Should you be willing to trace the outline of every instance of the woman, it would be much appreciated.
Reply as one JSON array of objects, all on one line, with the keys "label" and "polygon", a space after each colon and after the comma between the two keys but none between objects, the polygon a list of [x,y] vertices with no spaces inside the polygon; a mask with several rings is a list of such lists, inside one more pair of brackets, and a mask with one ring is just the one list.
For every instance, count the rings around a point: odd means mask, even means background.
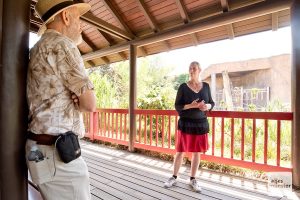
[{"label": "woman", "polygon": [[200,162],[200,153],[206,152],[208,149],[208,139],[209,125],[205,111],[211,110],[214,105],[211,95],[210,89],[207,83],[199,81],[199,75],[201,71],[199,63],[194,61],[190,64],[189,69],[190,80],[186,83],[181,84],[178,90],[175,103],[175,107],[180,117],[178,121],[178,127],[176,149],[176,153],[174,163],[173,176],[166,181],[164,185],[168,188],[176,184],[177,176],[182,163],[184,152],[192,152],[191,170],[190,177],[190,185],[194,191],[201,192],[201,188],[195,178]]}]

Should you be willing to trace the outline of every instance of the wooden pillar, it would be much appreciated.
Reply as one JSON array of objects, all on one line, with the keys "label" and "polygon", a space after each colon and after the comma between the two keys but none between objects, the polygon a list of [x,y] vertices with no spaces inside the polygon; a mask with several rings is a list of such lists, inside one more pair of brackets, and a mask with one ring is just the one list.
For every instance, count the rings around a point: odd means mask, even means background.
[{"label": "wooden pillar", "polygon": [[29,17],[30,1],[18,0],[0,0],[0,200],[23,200],[27,199],[27,169],[25,161],[25,141],[27,126],[27,119],[28,115],[26,97],[26,84],[27,68],[29,55],[28,50],[29,28]]},{"label": "wooden pillar", "polygon": [[212,73],[214,74],[211,74],[211,87],[210,85],[212,98],[215,102],[216,100],[216,73]]},{"label": "wooden pillar", "polygon": [[129,104],[129,117],[130,123],[129,128],[130,126],[129,133],[129,151],[134,151],[134,146],[136,134],[136,117],[135,113],[136,105],[136,80],[136,67],[137,51],[137,47],[133,45],[130,45],[129,48],[130,56],[129,61],[130,59],[130,85]]},{"label": "wooden pillar", "polygon": [[292,42],[292,75],[291,79],[292,89],[292,109],[294,118],[293,119],[292,143],[292,162],[293,172],[292,170],[293,178],[293,184],[295,188],[300,188],[300,91],[299,93],[300,87],[300,0],[294,0],[291,9],[291,20]]}]

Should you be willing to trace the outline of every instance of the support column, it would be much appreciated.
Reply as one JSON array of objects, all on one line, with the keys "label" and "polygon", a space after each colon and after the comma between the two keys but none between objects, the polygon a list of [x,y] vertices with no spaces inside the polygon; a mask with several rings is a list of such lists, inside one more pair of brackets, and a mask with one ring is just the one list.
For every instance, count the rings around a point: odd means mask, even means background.
[{"label": "support column", "polygon": [[130,65],[130,81],[129,108],[129,117],[130,123],[129,128],[130,126],[129,133],[129,151],[134,151],[134,146],[136,134],[136,117],[135,113],[136,105],[136,80],[136,67],[137,51],[137,47],[133,45],[131,45],[129,46],[130,58],[129,57]]},{"label": "support column", "polygon": [[29,55],[28,52],[29,26],[29,17],[30,1],[18,0],[0,0],[0,200],[27,200],[27,169],[25,161],[25,139],[27,127],[27,120],[26,85],[27,68]]},{"label": "support column", "polygon": [[292,142],[292,162],[293,172],[292,170],[293,178],[293,186],[300,189],[300,91],[299,93],[300,87],[300,0],[294,0],[291,9],[291,20],[292,42],[292,75],[291,79],[292,89],[292,103],[293,119]]},{"label": "support column", "polygon": [[211,86],[210,84],[212,98],[215,102],[216,100],[216,73],[212,73],[214,74],[211,74]]}]

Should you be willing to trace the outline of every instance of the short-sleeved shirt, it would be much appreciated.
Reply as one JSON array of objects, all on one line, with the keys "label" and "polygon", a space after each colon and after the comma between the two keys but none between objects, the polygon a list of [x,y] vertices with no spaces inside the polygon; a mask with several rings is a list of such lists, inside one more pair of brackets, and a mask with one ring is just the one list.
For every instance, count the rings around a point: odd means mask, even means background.
[{"label": "short-sleeved shirt", "polygon": [[29,109],[29,123],[28,130],[37,134],[44,134],[57,135],[68,131],[72,131],[82,137],[85,133],[82,114],[78,109],[70,97],[74,92],[78,97],[86,91],[90,90],[94,87],[85,70],[83,60],[77,47],[69,38],[53,30],[47,30],[42,36],[35,46],[30,50],[30,60],[27,81],[27,97]]}]

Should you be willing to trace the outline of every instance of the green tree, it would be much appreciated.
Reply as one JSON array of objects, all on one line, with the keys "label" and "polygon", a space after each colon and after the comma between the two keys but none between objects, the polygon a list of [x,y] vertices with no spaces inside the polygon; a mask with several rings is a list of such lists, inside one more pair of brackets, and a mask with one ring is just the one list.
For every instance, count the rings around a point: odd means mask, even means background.
[{"label": "green tree", "polygon": [[118,107],[118,103],[116,99],[115,98],[117,91],[116,89],[110,81],[107,75],[102,75],[96,72],[94,72],[89,76],[94,85],[94,88],[97,99],[97,108],[111,108]]},{"label": "green tree", "polygon": [[189,78],[189,74],[181,74],[177,76],[176,75],[174,82],[174,89],[177,90],[178,90],[179,86],[183,83],[187,82]]}]

